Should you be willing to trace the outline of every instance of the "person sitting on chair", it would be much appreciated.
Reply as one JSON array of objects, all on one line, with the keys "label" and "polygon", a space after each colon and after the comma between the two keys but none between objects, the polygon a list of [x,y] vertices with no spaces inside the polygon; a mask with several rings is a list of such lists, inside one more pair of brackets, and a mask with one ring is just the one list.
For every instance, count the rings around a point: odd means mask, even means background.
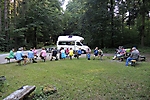
[{"label": "person sitting on chair", "polygon": [[138,60],[139,56],[139,51],[135,48],[137,47],[133,47],[132,50],[131,55],[127,58],[126,62],[126,66],[128,66],[128,63],[132,60]]},{"label": "person sitting on chair", "polygon": [[15,59],[14,50],[13,48],[12,50],[10,50],[9,56],[8,56],[4,59],[8,59],[6,60],[10,62],[10,59]]},{"label": "person sitting on chair", "polygon": [[35,46],[32,51],[33,51],[34,55],[34,59],[37,59],[38,55],[37,54],[37,49],[36,51]]},{"label": "person sitting on chair", "polygon": [[126,52],[124,48],[121,46],[120,45],[116,55],[113,57],[113,60],[117,59],[116,58],[120,59],[121,57],[125,56]]},{"label": "person sitting on chair", "polygon": [[37,63],[34,59],[34,53],[31,48],[30,51],[28,53],[28,58],[31,64],[31,61],[33,63]]},{"label": "person sitting on chair", "polygon": [[[19,48],[18,51],[17,51],[15,56],[16,56],[17,63],[20,65],[21,65],[21,61],[24,60],[23,56],[24,56],[22,52],[23,48]],[[25,65],[25,62],[24,63]]]},{"label": "person sitting on chair", "polygon": [[46,51],[44,47],[42,47],[42,51],[40,52],[40,56],[43,61],[45,62],[46,60],[46,55],[47,57]]}]

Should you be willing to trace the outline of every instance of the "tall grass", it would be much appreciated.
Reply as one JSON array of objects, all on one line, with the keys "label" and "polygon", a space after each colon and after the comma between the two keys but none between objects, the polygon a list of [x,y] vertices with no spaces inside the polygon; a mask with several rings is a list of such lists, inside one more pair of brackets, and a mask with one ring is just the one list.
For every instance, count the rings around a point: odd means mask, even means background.
[{"label": "tall grass", "polygon": [[[128,99],[133,100],[148,100],[150,97],[150,63],[148,62],[138,62],[138,65],[135,67],[125,67],[125,62],[112,61],[109,57],[105,57],[103,61],[97,60],[88,60],[85,58],[76,59],[70,60],[69,59],[56,61],[52,61],[40,62],[32,64],[29,64],[25,66],[19,66],[18,67],[16,63],[6,64],[0,65],[0,75],[5,75],[7,80],[6,81],[0,93],[0,99],[4,98],[17,89],[24,85],[34,85],[36,86],[36,90],[34,91],[34,95],[31,100],[35,99],[36,100],[72,100],[111,100],[109,99],[116,100]],[[51,84],[57,88],[57,92],[53,94],[46,96],[42,93],[42,88],[47,85]]]}]

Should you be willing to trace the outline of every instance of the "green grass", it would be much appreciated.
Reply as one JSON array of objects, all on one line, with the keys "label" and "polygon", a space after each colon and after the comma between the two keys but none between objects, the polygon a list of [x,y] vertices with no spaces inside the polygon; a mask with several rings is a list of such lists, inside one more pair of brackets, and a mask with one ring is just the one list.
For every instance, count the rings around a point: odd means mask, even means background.
[{"label": "green grass", "polygon": [[[137,66],[135,67],[125,67],[125,62],[112,61],[109,57],[105,57],[103,61],[95,60],[86,60],[86,58],[82,58],[78,60],[76,59],[71,60],[65,59],[67,60],[52,61],[40,62],[32,64],[29,64],[25,66],[19,66],[18,67],[16,63],[6,64],[0,65],[0,75],[5,75],[7,80],[5,81],[4,85],[1,89],[0,95],[0,99],[4,98],[17,89],[24,85],[34,85],[36,86],[36,90],[34,92],[34,99],[37,100],[73,100],[127,100],[125,99],[134,100],[148,100],[150,97],[150,63],[148,62],[139,62]],[[42,92],[42,88],[47,85],[51,84],[57,88],[57,92],[48,96],[45,96]]]}]

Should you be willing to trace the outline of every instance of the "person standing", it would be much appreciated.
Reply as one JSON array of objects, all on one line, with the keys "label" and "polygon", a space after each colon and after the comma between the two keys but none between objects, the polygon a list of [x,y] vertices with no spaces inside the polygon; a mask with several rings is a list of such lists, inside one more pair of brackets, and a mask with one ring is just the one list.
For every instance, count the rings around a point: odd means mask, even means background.
[{"label": "person standing", "polygon": [[69,54],[69,49],[68,47],[65,51],[67,59],[69,56],[68,57]]},{"label": "person standing", "polygon": [[79,50],[77,52],[77,57],[79,60],[79,56],[80,57],[82,53],[82,52],[80,47]]},{"label": "person standing", "polygon": [[72,48],[70,48],[69,52],[69,56],[70,60],[72,60],[73,52]]},{"label": "person standing", "polygon": [[60,52],[61,52],[61,58],[64,59],[66,58],[66,54],[64,48],[62,48]]},{"label": "person standing", "polygon": [[87,56],[87,59],[90,60],[91,54],[91,50],[88,48],[86,52]]}]

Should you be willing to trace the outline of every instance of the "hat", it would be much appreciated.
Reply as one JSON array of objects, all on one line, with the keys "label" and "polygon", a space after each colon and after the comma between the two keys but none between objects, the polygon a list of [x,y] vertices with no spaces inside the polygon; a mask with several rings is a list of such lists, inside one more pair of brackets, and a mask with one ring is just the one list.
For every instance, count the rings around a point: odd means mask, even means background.
[{"label": "hat", "polygon": [[135,50],[136,48],[137,47],[132,47],[132,50]]},{"label": "hat", "polygon": [[23,47],[21,47],[18,49],[19,51],[23,50]]}]

